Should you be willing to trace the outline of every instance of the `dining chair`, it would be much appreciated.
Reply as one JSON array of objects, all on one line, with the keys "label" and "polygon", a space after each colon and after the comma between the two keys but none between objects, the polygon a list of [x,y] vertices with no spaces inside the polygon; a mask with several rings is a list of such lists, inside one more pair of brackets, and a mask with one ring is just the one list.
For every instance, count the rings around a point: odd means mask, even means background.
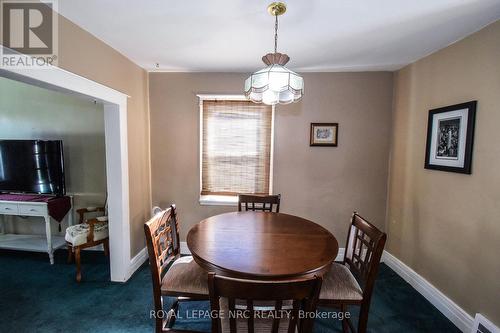
[{"label": "dining chair", "polygon": [[102,207],[95,207],[81,208],[76,211],[79,216],[78,223],[67,228],[65,232],[65,238],[68,254],[67,262],[71,264],[74,255],[76,267],[76,280],[79,284],[82,278],[81,265],[81,250],[88,248],[97,246],[102,244],[105,256],[109,256],[109,237],[107,212],[106,205]]},{"label": "dining chair", "polygon": [[[171,330],[175,320],[175,314],[179,305],[179,297],[182,301],[197,300],[208,300],[207,272],[196,263],[191,256],[180,256],[179,226],[176,208],[174,204],[167,209],[156,213],[151,220],[145,223],[144,228],[145,233],[153,284],[153,298],[155,310],[155,332],[177,332],[183,330]],[[164,311],[162,295],[176,298],[171,307],[168,311]]]},{"label": "dining chair", "polygon": [[238,211],[242,211],[244,206],[245,211],[254,211],[273,212],[273,207],[275,207],[275,212],[279,213],[281,194],[275,195],[254,195],[238,194]]},{"label": "dining chair", "polygon": [[[302,280],[276,281],[243,280],[220,276],[213,273],[208,273],[208,282],[210,297],[211,313],[217,315],[212,315],[212,333],[241,332],[287,332],[310,333],[313,327],[313,316],[305,316],[300,314],[311,314],[315,313],[322,280],[320,276]],[[266,304],[265,309],[257,304]]]},{"label": "dining chair", "polygon": [[[319,298],[319,305],[327,307],[340,307],[342,312],[347,312],[347,306],[355,305],[360,307],[360,311],[358,321],[357,333],[365,333],[367,329],[368,314],[375,281],[386,240],[386,234],[381,231],[358,214],[355,211],[352,216],[346,244],[344,257],[342,261],[333,263],[330,270],[323,278],[323,283]],[[342,322],[343,332],[356,331],[350,319],[344,317]]]}]

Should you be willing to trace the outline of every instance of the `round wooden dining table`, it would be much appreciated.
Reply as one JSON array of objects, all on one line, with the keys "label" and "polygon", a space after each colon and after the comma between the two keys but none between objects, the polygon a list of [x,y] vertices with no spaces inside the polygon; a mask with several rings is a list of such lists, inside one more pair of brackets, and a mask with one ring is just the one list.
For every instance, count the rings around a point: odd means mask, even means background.
[{"label": "round wooden dining table", "polygon": [[225,276],[244,279],[265,280],[297,279],[322,275],[328,271],[338,252],[338,243],[334,236],[326,229],[311,221],[295,216],[281,213],[253,212],[230,212],[208,218],[193,226],[187,236],[187,244],[195,261],[207,271]]}]

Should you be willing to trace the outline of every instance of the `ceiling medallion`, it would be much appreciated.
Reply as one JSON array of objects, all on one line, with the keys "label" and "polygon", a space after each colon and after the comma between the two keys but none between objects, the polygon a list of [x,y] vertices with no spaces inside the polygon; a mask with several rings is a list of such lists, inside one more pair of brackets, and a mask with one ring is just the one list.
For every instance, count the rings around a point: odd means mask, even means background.
[{"label": "ceiling medallion", "polygon": [[263,103],[268,105],[283,104],[287,104],[298,101],[304,95],[304,82],[301,76],[285,67],[290,59],[288,55],[277,52],[278,32],[278,16],[283,15],[286,11],[286,7],[285,3],[279,2],[273,2],[268,7],[268,12],[275,17],[275,30],[274,53],[269,53],[262,57],[262,61],[266,64],[266,67],[252,74],[245,82],[245,96],[250,100],[257,103]]}]

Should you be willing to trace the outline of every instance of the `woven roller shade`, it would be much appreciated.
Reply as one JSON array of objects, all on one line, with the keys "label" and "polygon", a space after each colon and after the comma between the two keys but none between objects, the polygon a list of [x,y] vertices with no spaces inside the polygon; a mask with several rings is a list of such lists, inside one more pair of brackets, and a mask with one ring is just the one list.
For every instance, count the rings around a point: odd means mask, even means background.
[{"label": "woven roller shade", "polygon": [[245,101],[205,101],[203,103],[202,171],[202,195],[235,195],[239,193],[250,194],[269,194],[272,116],[272,110],[271,106]]}]

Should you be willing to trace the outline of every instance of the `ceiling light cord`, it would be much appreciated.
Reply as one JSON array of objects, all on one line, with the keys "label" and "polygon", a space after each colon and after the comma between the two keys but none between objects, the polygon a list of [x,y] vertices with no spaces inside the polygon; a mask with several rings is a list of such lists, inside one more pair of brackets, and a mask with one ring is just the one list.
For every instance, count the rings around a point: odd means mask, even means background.
[{"label": "ceiling light cord", "polygon": [[275,32],[274,49],[274,53],[277,53],[278,36],[278,15],[275,15]]}]

